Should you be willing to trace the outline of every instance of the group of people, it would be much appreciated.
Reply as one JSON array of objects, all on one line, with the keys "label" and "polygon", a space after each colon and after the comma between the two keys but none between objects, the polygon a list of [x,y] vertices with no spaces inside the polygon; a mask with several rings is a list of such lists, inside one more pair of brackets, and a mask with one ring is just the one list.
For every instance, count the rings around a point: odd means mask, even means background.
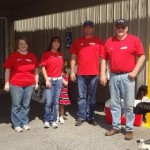
[{"label": "group of people", "polygon": [[[45,103],[44,126],[46,128],[50,128],[50,122],[53,128],[57,128],[58,118],[61,123],[64,123],[64,117],[63,119],[64,111],[64,105],[70,104],[70,99],[69,101],[67,90],[68,78],[68,74],[66,71],[63,61],[63,57],[61,51],[60,53],[61,39],[56,36],[51,39],[48,49],[43,53],[41,60],[39,64],[35,55],[29,51],[29,42],[27,38],[23,37],[19,38],[16,42],[16,51],[10,54],[6,61],[4,65],[5,69],[5,82],[4,91],[10,91],[12,101],[11,114],[11,120],[15,131],[20,132],[24,130],[30,130],[29,122],[29,118],[30,102],[33,90],[37,90],[39,85],[38,86],[39,78],[38,67],[40,64],[45,81]],[[59,99],[60,101],[60,112],[59,109]]]},{"label": "group of people", "polygon": [[[135,98],[135,79],[144,64],[145,58],[144,50],[141,42],[138,37],[128,34],[128,26],[127,21],[123,19],[120,19],[115,22],[115,36],[111,37],[105,42],[97,36],[94,36],[94,23],[87,19],[83,24],[83,36],[75,40],[71,46],[70,51],[71,56],[70,65],[70,79],[73,81],[77,81],[78,89],[78,97],[77,102],[78,106],[77,115],[75,126],[79,126],[86,121],[90,124],[96,126],[97,123],[94,117],[94,113],[96,102],[96,90],[99,81],[105,87],[107,83],[106,70],[107,62],[109,62],[110,77],[109,86],[111,102],[111,107],[110,107],[113,120],[112,123],[112,129],[104,134],[107,136],[111,136],[121,132],[121,124],[120,120],[121,114],[121,99],[124,99],[126,120],[126,133],[124,139],[130,141],[133,137],[133,129],[134,115],[133,110]],[[5,85],[4,89],[8,91],[10,90],[12,101],[12,109],[11,117],[14,128],[17,131],[23,131],[22,127],[26,130],[30,129],[28,122],[29,105],[33,88],[38,89],[38,75],[37,68],[38,64],[35,55],[28,51],[28,42],[24,39],[20,39],[17,44],[17,51],[11,54],[6,61],[4,65],[6,69],[5,74]],[[47,51],[43,53],[40,63],[45,80],[45,97],[46,95],[45,103],[44,126],[45,128],[49,128],[51,123],[53,128],[57,128],[57,117],[59,111],[61,115],[60,119],[61,121],[64,111],[64,105],[63,100],[60,100],[60,112],[59,109],[59,99],[65,97],[61,92],[62,90],[62,86],[67,87],[68,83],[68,73],[63,71],[63,56],[60,51],[61,41],[59,37],[53,37]],[[63,88],[63,92],[67,94],[67,89]],[[77,75],[76,77],[75,68],[77,64]]]}]

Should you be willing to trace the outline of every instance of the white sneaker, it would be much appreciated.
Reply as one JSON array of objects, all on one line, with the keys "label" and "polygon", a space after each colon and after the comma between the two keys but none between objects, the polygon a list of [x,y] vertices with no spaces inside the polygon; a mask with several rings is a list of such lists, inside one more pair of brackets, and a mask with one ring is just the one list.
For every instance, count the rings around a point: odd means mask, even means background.
[{"label": "white sneaker", "polygon": [[25,125],[24,124],[23,129],[27,131],[31,129],[29,125]]},{"label": "white sneaker", "polygon": [[49,128],[50,126],[49,122],[45,122],[44,124],[44,128]]},{"label": "white sneaker", "polygon": [[56,123],[58,124],[59,120],[59,114],[57,117]]},{"label": "white sneaker", "polygon": [[57,129],[55,128],[59,128],[58,127],[56,122],[52,122],[51,124],[52,128]]},{"label": "white sneaker", "polygon": [[64,124],[64,120],[63,116],[60,116],[59,120],[61,124]]},{"label": "white sneaker", "polygon": [[18,132],[22,132],[24,130],[20,127],[15,127],[15,131]]}]

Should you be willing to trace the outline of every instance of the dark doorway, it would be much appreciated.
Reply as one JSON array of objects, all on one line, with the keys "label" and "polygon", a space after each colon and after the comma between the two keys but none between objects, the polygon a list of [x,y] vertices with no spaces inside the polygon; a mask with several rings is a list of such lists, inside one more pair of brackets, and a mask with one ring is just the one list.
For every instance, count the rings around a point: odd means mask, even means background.
[{"label": "dark doorway", "polygon": [[6,53],[6,41],[7,43],[6,36],[7,35],[6,32],[7,32],[6,29],[7,23],[5,18],[0,18],[0,79],[4,79],[4,69],[3,64],[5,59]]}]

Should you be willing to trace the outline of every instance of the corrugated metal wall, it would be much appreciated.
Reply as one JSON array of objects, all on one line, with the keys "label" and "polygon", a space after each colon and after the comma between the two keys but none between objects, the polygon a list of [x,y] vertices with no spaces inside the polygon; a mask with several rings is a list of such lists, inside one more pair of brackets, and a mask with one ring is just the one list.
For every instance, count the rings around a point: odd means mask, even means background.
[{"label": "corrugated metal wall", "polygon": [[[148,54],[148,44],[150,40],[150,36],[149,32],[150,24],[149,26],[150,20],[149,21],[150,11],[150,0],[123,0],[119,2],[113,2],[105,4],[96,5],[91,7],[77,9],[75,10],[69,11],[37,17],[23,20],[15,21],[15,32],[16,37],[21,36],[19,35],[24,35],[28,36],[31,42],[31,50],[36,54],[39,59],[42,53],[47,47],[49,43],[51,37],[55,35],[59,35],[62,39],[62,50],[64,54],[65,58],[69,58],[69,54],[65,44],[65,39],[66,31],[71,31],[73,36],[73,40],[78,37],[82,35],[82,23],[87,19],[93,20],[95,23],[95,34],[105,40],[110,36],[114,35],[114,20],[121,18],[126,18],[129,22],[129,32],[140,37],[143,43],[145,50],[146,54]],[[146,64],[141,73],[139,74],[137,82],[137,87],[148,82],[146,80],[147,74]]]}]

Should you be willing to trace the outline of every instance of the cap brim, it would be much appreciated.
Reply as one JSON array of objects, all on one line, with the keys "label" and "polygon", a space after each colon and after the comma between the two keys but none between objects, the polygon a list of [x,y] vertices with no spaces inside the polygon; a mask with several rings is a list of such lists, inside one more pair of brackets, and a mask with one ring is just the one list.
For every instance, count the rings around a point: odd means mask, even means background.
[{"label": "cap brim", "polygon": [[123,23],[116,23],[115,25],[116,27],[120,25],[125,26],[123,27],[127,27],[127,25]]}]

